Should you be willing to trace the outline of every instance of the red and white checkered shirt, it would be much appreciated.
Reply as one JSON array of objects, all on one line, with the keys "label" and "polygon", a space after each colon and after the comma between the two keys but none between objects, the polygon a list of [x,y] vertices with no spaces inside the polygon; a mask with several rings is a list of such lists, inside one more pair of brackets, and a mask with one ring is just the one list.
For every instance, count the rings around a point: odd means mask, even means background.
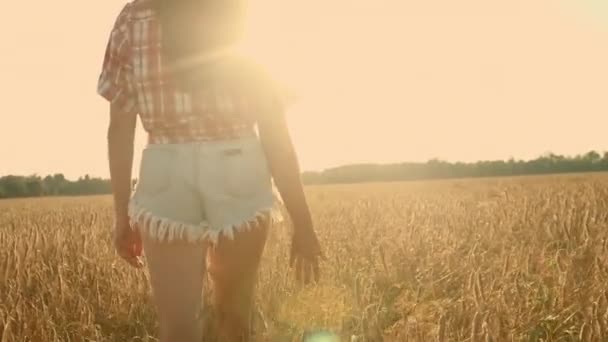
[{"label": "red and white checkered shirt", "polygon": [[98,93],[124,112],[139,113],[144,129],[149,133],[149,143],[180,143],[238,138],[254,134],[255,122],[247,112],[251,107],[251,103],[244,94],[240,94],[234,89],[212,85],[194,93],[181,90],[175,86],[174,77],[167,69],[161,50],[161,27],[149,0],[135,0],[125,6],[117,18],[110,35],[98,84]]}]

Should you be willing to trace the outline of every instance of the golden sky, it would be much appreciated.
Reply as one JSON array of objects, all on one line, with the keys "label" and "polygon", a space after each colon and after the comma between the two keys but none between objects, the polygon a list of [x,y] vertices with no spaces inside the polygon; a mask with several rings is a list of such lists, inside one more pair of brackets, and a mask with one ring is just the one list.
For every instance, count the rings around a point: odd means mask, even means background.
[{"label": "golden sky", "polygon": [[[251,0],[250,31],[244,47],[264,63],[300,97],[287,114],[304,169],[319,169],[352,162],[423,161],[432,158],[468,161],[483,159],[532,158],[549,151],[566,154],[581,153],[591,149],[608,151],[608,1],[602,0],[274,0]],[[86,174],[107,177],[105,130],[108,120],[108,105],[94,92],[109,31],[124,0],[88,1],[62,0],[30,3],[21,1],[9,2],[0,14],[0,80],[1,103],[0,118],[0,175],[62,172],[71,178]],[[138,132],[138,151],[143,147],[144,133]]]}]

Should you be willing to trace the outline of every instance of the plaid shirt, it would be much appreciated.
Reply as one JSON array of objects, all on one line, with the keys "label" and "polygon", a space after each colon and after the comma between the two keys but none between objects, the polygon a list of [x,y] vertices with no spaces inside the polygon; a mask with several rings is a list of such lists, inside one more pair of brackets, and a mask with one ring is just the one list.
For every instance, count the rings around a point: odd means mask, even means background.
[{"label": "plaid shirt", "polygon": [[98,84],[98,93],[118,108],[127,113],[139,113],[144,129],[149,133],[149,143],[181,143],[199,141],[220,140],[255,135],[255,122],[248,113],[251,107],[246,97],[230,88],[213,85],[195,93],[182,91],[177,88],[161,53],[160,24],[148,0],[135,0],[125,6],[117,18],[109,39]]}]

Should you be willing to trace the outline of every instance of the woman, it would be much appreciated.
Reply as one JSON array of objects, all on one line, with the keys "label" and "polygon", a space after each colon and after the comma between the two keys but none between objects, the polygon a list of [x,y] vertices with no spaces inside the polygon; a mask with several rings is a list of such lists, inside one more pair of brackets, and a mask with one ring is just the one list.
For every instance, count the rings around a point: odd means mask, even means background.
[{"label": "woman", "polygon": [[[98,93],[110,102],[110,122],[108,132],[109,161],[115,208],[115,243],[118,254],[134,267],[142,267],[142,249],[145,254],[160,325],[160,340],[164,342],[200,341],[202,337],[201,300],[205,269],[212,281],[219,339],[223,341],[246,341],[249,337],[249,321],[257,270],[271,222],[276,218],[272,178],[295,227],[291,250],[291,264],[296,266],[297,278],[307,281],[318,277],[318,262],[321,252],[304,194],[297,160],[286,125],[281,101],[276,88],[260,68],[232,53],[230,49],[239,38],[244,4],[237,0],[132,0],[120,13],[111,32],[98,85]],[[148,134],[148,145],[143,153],[137,187],[131,197],[131,184],[134,136],[137,114]]]}]

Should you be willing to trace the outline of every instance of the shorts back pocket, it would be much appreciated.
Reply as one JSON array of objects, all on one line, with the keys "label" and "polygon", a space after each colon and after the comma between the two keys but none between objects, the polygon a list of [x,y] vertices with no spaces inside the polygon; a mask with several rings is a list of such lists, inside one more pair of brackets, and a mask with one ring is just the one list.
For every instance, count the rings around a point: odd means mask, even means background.
[{"label": "shorts back pocket", "polygon": [[264,153],[260,146],[246,146],[235,149],[227,149],[221,156],[222,163],[224,166],[224,177],[226,194],[232,197],[243,198],[249,198],[270,190],[272,186],[270,173]]},{"label": "shorts back pocket", "polygon": [[173,172],[175,165],[176,154],[174,150],[158,148],[160,149],[145,149],[142,154],[142,158],[140,166],[139,177],[137,181],[136,192],[138,195],[151,196],[157,195],[164,192],[170,187],[173,175]]}]

